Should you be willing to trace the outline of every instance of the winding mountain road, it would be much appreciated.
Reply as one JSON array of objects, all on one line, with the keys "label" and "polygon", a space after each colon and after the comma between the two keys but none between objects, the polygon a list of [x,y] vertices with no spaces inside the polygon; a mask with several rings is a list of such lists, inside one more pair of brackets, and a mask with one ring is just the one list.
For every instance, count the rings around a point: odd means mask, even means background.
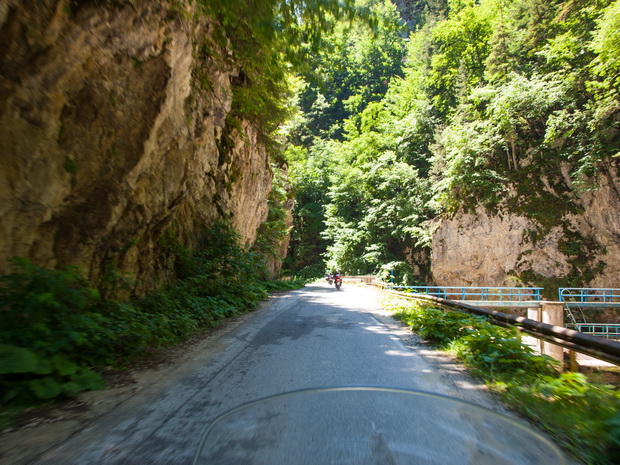
[{"label": "winding mountain road", "polygon": [[424,345],[409,331],[391,318],[377,303],[379,293],[375,290],[346,283],[341,291],[322,283],[272,297],[257,310],[213,333],[199,351],[194,351],[185,360],[137,393],[85,426],[81,426],[66,439],[22,463],[53,464],[190,464],[198,446],[203,432],[217,416],[245,402],[289,391],[317,387],[348,385],[377,385],[429,391],[463,399],[497,410],[502,409],[485,391],[447,358]]}]

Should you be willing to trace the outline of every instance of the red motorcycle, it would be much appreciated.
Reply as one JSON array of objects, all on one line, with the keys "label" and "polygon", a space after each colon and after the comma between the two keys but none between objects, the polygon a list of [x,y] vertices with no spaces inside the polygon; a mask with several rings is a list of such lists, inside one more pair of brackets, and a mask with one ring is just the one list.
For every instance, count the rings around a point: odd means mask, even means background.
[{"label": "red motorcycle", "polygon": [[334,276],[334,284],[337,290],[341,290],[340,289],[342,285],[342,276],[340,273],[336,273]]}]

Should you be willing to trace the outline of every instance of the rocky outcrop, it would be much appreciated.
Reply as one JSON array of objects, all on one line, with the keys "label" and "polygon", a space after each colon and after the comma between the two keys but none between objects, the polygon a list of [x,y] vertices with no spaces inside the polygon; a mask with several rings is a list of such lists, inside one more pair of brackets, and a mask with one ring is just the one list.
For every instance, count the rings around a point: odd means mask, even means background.
[{"label": "rocky outcrop", "polygon": [[[617,161],[602,165],[598,182],[600,187],[577,196],[576,191],[572,192],[575,213],[565,213],[561,225],[545,229],[533,219],[505,211],[501,213],[491,213],[480,206],[475,213],[460,213],[452,218],[436,221],[432,242],[432,279],[437,285],[483,286],[543,285],[550,288],[560,286],[620,288],[620,180]],[[570,180],[565,175],[565,181],[570,187]]]},{"label": "rocky outcrop", "polygon": [[602,165],[598,180],[599,188],[585,193],[579,198],[579,203],[583,211],[582,215],[568,215],[567,219],[576,231],[580,231],[584,235],[592,238],[599,247],[600,252],[597,257],[606,266],[587,284],[591,287],[605,287],[616,288],[620,287],[620,177],[619,172],[620,164],[617,159]]},{"label": "rocky outcrop", "polygon": [[438,223],[433,235],[432,259],[433,279],[438,285],[471,286],[516,286],[516,274],[527,269],[546,277],[567,273],[569,269],[566,257],[558,251],[558,241],[562,236],[560,228],[555,228],[534,245],[529,239],[527,232],[535,229],[536,225],[533,221],[521,216],[495,216],[480,207],[475,213],[461,214]]},{"label": "rocky outcrop", "polygon": [[0,5],[0,274],[8,270],[11,256],[26,256],[40,265],[51,268],[68,264],[81,265],[95,282],[112,266],[135,277],[143,288],[153,288],[167,279],[172,259],[159,242],[166,229],[173,228],[181,241],[190,246],[200,239],[200,230],[217,218],[229,218],[248,246],[254,242],[259,225],[265,220],[272,177],[267,151],[256,129],[246,121],[230,124],[233,84],[239,70],[226,47],[211,37],[216,25],[191,13],[190,6],[177,2],[98,2],[59,0],[7,0]]}]

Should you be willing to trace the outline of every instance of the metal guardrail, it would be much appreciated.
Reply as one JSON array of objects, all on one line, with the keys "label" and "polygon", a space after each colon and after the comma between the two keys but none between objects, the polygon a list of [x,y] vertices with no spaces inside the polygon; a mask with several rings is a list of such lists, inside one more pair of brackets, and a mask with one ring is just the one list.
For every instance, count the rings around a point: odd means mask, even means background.
[{"label": "metal guardrail", "polygon": [[578,331],[582,333],[604,338],[620,340],[620,324],[589,323],[568,323],[565,327]]},{"label": "metal guardrail", "polygon": [[560,302],[564,302],[566,306],[588,307],[620,307],[620,289],[610,288],[560,288],[558,294]]},{"label": "metal guardrail", "polygon": [[[406,299],[426,301],[445,308],[485,316],[493,323],[502,326],[516,326],[520,331],[537,338],[586,355],[615,364],[620,366],[620,342],[610,340],[587,334],[571,329],[552,325],[526,318],[508,314],[498,311],[486,309],[429,295],[400,292],[387,289],[390,293]],[[385,284],[375,280],[373,284],[385,288],[389,287]]]},{"label": "metal guardrail", "polygon": [[512,305],[525,305],[540,302],[543,288],[537,287],[479,287],[457,286],[453,287],[447,286],[401,286],[387,285],[387,289],[400,290],[405,290],[417,293],[421,293],[446,299],[458,301],[468,301],[484,303],[488,305],[500,306],[504,303]]}]

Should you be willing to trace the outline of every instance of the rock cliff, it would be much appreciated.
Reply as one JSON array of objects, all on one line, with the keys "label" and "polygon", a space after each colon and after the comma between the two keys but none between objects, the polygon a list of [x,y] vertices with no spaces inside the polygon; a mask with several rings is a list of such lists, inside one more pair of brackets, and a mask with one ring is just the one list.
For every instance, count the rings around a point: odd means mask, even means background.
[{"label": "rock cliff", "polygon": [[[568,191],[573,208],[562,216],[561,224],[546,228],[534,219],[508,211],[490,212],[481,207],[474,213],[460,213],[452,218],[439,220],[435,225],[432,244],[432,270],[433,280],[437,285],[488,286],[540,285],[551,291],[559,285],[566,287],[620,287],[620,180],[617,162],[613,161],[602,166],[598,180],[599,188],[579,195],[575,189]],[[564,175],[564,182],[571,187],[568,177]],[[553,189],[549,188],[547,194],[553,194]]]},{"label": "rock cliff", "polygon": [[11,256],[24,256],[45,267],[81,265],[95,282],[112,266],[134,276],[144,290],[166,281],[173,259],[157,242],[170,227],[182,242],[190,246],[200,239],[200,230],[217,218],[229,218],[248,246],[255,242],[257,229],[267,216],[267,201],[272,181],[269,156],[260,132],[247,121],[231,120],[232,92],[240,70],[230,51],[212,36],[218,25],[201,18],[179,2],[134,2],[59,0],[4,0],[0,5],[0,274],[8,270]]}]

